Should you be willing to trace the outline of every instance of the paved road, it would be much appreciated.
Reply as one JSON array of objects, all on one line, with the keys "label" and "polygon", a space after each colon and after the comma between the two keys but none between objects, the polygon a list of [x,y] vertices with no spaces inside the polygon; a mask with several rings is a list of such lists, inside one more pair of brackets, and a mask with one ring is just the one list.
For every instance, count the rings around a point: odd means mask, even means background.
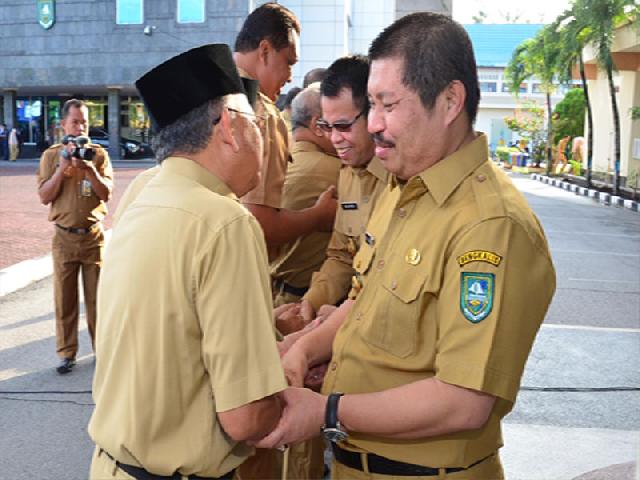
[{"label": "paved road", "polygon": [[[516,183],[537,213],[548,235],[558,275],[558,291],[533,349],[522,384],[524,388],[514,410],[506,419],[503,455],[507,478],[517,480],[552,480],[638,479],[635,466],[640,446],[640,393],[618,387],[640,387],[640,215],[623,209],[602,206],[591,200],[524,178],[515,178]],[[53,372],[55,346],[51,280],[46,279],[0,299],[0,478],[25,479],[86,478],[92,446],[85,430],[92,408],[89,393],[39,394],[6,392],[48,391],[90,391],[93,367],[86,330],[82,332],[79,365],[72,375],[61,377]],[[538,390],[558,387],[561,391]]]}]

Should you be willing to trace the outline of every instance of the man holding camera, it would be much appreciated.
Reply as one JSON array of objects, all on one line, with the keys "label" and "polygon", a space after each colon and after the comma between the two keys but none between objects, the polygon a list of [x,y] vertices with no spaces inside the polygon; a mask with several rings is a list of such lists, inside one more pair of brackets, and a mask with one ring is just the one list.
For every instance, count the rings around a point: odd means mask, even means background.
[{"label": "man holding camera", "polygon": [[43,153],[37,173],[38,193],[42,204],[50,206],[49,220],[55,223],[52,251],[54,270],[54,295],[56,319],[56,349],[61,361],[57,368],[59,374],[69,373],[75,365],[75,359],[78,348],[78,318],[79,310],[78,287],[78,273],[82,270],[83,291],[88,329],[93,346],[95,343],[96,309],[96,294],[104,244],[104,235],[101,222],[107,212],[106,203],[111,195],[113,172],[107,152],[98,145],[91,144],[86,134],[88,127],[88,108],[84,101],[72,99],[63,104],[61,124],[65,133],[65,143],[53,145]]}]

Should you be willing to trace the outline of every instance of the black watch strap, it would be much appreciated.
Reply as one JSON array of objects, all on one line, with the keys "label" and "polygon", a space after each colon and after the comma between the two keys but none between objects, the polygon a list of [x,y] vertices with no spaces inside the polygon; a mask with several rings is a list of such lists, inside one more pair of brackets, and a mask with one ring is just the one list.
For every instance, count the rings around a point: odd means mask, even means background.
[{"label": "black watch strap", "polygon": [[325,414],[325,428],[336,428],[338,424],[338,404],[341,396],[345,395],[340,392],[334,392],[329,395],[326,405]]}]

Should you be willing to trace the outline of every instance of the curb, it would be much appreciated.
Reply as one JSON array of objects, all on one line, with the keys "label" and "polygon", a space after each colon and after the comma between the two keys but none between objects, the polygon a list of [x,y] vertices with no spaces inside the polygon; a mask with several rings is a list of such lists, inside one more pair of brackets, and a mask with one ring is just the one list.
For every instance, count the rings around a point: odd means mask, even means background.
[{"label": "curb", "polygon": [[[53,274],[53,264],[51,254],[49,254],[38,258],[26,260],[10,266],[4,269],[0,270],[0,298],[23,288],[35,282],[43,279]],[[105,248],[110,239],[112,230],[110,229],[105,231]]]},{"label": "curb", "polygon": [[551,178],[545,175],[535,173],[529,178],[574,193],[577,195],[592,198],[596,200],[603,205],[620,207],[628,209],[639,214],[640,210],[638,202],[636,201],[624,199],[619,196],[615,196],[605,192],[601,192],[594,189],[590,189],[566,182],[559,179]]}]

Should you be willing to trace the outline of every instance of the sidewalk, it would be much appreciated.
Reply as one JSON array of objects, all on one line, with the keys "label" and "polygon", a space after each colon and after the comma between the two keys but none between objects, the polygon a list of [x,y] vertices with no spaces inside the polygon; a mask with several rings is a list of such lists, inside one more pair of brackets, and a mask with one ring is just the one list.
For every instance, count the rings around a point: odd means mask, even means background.
[{"label": "sidewalk", "polygon": [[[14,291],[51,274],[52,268],[50,254],[53,225],[48,221],[49,207],[41,205],[37,194],[36,173],[38,166],[38,159],[21,159],[15,162],[0,161],[0,297]],[[109,213],[104,222],[105,230],[110,230],[112,215],[122,194],[130,182],[138,173],[154,164],[153,160],[138,160],[134,161],[114,161],[114,192],[108,204]]]}]

